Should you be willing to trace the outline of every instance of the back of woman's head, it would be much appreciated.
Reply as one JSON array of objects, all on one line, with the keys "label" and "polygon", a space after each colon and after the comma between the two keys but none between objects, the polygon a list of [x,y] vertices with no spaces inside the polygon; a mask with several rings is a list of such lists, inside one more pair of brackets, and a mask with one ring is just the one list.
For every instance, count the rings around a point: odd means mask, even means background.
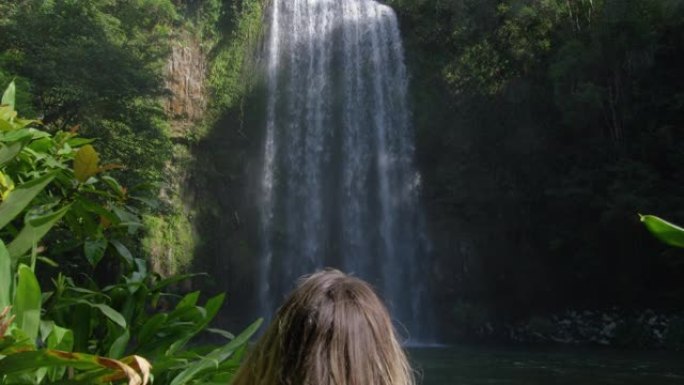
[{"label": "back of woman's head", "polygon": [[360,279],[348,276],[337,270],[325,270],[304,278],[279,310],[276,317],[245,362],[233,381],[233,385],[414,385],[413,376],[406,357],[397,340],[391,320],[385,307],[369,285]]}]

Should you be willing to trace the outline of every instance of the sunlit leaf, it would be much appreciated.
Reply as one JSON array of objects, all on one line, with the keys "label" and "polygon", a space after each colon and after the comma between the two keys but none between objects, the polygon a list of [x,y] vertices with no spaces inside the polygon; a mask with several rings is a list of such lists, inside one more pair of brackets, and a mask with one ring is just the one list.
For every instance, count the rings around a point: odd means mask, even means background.
[{"label": "sunlit leaf", "polygon": [[99,172],[99,155],[92,146],[88,144],[80,148],[76,153],[74,160],[74,172],[76,179],[82,182],[86,182],[91,177],[95,175]]},{"label": "sunlit leaf", "polygon": [[16,87],[14,81],[12,81],[7,88],[3,94],[1,104],[11,106],[9,107],[15,108]]},{"label": "sunlit leaf", "polygon": [[127,380],[129,385],[145,385],[146,383],[143,379],[149,379],[149,363],[141,357],[131,362],[140,372],[122,361],[99,356],[48,349],[21,352],[7,356],[0,361],[0,373],[8,375],[25,372],[31,373],[40,368],[49,368],[66,366],[79,370],[96,372],[97,377],[89,376],[88,373],[75,376],[73,383],[79,383],[80,378],[92,378],[86,383],[93,384],[106,383],[116,381]]},{"label": "sunlit leaf", "polygon": [[48,336],[47,345],[50,349],[54,349],[68,351],[73,348],[73,333],[71,330],[54,325],[53,324],[51,333]]},{"label": "sunlit leaf", "polygon": [[41,294],[41,290],[36,277],[32,270],[28,266],[21,264],[18,270],[18,275],[17,288],[15,293],[14,310],[16,317],[16,323],[27,335],[32,341],[37,338],[40,324],[40,314],[42,301]]},{"label": "sunlit leaf", "polygon": [[11,305],[10,298],[11,300],[12,283],[13,279],[11,258],[4,244],[0,239],[0,311]]},{"label": "sunlit leaf", "polygon": [[[73,349],[74,341],[73,331],[63,328],[53,324],[52,332],[49,334],[47,342],[48,348],[64,351],[70,351]],[[52,381],[62,378],[66,371],[67,367],[54,367],[49,369],[48,376]]]},{"label": "sunlit leaf", "polygon": [[[8,105],[0,105],[0,121],[4,121],[7,123],[11,122],[17,115],[17,113],[14,109],[14,108]],[[14,126],[10,125],[9,128],[10,130],[14,128]],[[5,130],[5,128],[2,129]]]},{"label": "sunlit leaf", "polygon": [[209,333],[216,334],[225,338],[229,340],[231,340],[235,338],[234,334],[222,329],[211,328],[207,328],[205,331]]},{"label": "sunlit leaf", "polygon": [[174,378],[170,385],[182,385],[190,383],[197,375],[204,371],[213,367],[229,358],[237,349],[248,342],[251,337],[259,328],[263,320],[259,319],[252,324],[229,343],[222,347],[213,351],[198,361],[191,364]]},{"label": "sunlit leaf", "polygon": [[56,211],[28,221],[24,226],[20,232],[8,246],[8,250],[12,258],[17,258],[21,256],[32,248],[34,244],[38,242],[69,210],[71,206],[69,205]]},{"label": "sunlit leaf", "polygon": [[[24,129],[22,130],[14,130],[7,132],[2,133],[0,136],[0,142],[13,142],[23,140],[28,140],[35,139],[35,133],[40,131],[28,129]],[[41,132],[45,135],[47,133]]]},{"label": "sunlit leaf", "polygon": [[50,173],[16,187],[10,192],[5,200],[0,205],[0,229],[4,227],[25,209],[31,202],[55,177],[56,173]]},{"label": "sunlit leaf", "polygon": [[681,248],[684,248],[684,228],[681,227],[664,220],[656,216],[650,215],[640,215],[641,220],[650,232],[657,238],[668,245]]}]

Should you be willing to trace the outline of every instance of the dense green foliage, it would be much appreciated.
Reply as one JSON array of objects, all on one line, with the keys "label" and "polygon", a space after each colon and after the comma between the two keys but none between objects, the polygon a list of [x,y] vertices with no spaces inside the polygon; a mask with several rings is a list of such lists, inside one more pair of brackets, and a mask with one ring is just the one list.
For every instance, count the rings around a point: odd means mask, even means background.
[{"label": "dense green foliage", "polygon": [[[67,366],[86,372],[71,376],[95,379],[110,376],[141,385],[143,373],[148,373],[148,364],[144,359],[131,356],[119,361],[85,354],[70,354],[76,342],[83,343],[90,335],[78,336],[70,329],[44,318],[42,292],[35,271],[39,262],[57,265],[52,247],[47,252],[43,243],[44,237],[64,219],[68,235],[66,242],[50,242],[55,249],[71,250],[82,247],[86,261],[95,266],[104,255],[108,241],[104,236],[105,228],[131,228],[135,223],[125,224],[115,212],[131,215],[117,203],[124,201],[121,189],[115,179],[107,176],[96,177],[109,167],[99,165],[99,156],[88,141],[78,137],[74,132],[52,134],[33,128],[40,122],[18,118],[15,108],[15,86],[13,82],[4,93],[0,107],[0,178],[3,182],[2,200],[0,204],[0,235],[8,244],[0,240],[0,306],[3,310],[0,319],[0,383],[40,383],[44,381],[57,381],[65,376]],[[114,318],[117,312],[101,304],[103,312]],[[84,227],[93,223],[93,214],[100,218],[100,226]],[[72,255],[61,254],[58,260],[68,263]],[[124,245],[119,242],[121,255],[130,254]],[[53,258],[45,258],[46,253],[53,254]]]},{"label": "dense green foliage", "polygon": [[[246,84],[240,78],[247,55],[244,34],[244,26],[238,26],[243,14],[260,10],[259,2],[226,4],[220,1],[170,1],[166,0],[114,1],[27,0],[0,4],[0,82],[4,86],[14,79],[19,90],[12,85],[1,111],[0,130],[0,235],[7,244],[7,253],[1,253],[0,277],[4,286],[0,288],[0,310],[10,306],[0,321],[0,383],[47,383],[68,377],[70,383],[147,382],[147,374],[160,384],[227,383],[237,367],[248,340],[260,324],[256,322],[237,337],[209,326],[223,304],[223,293],[200,304],[200,292],[177,296],[178,286],[188,287],[192,275],[173,275],[190,263],[195,234],[180,197],[191,154],[189,146],[208,132],[224,109],[235,107]],[[169,93],[166,66],[175,44],[196,45],[210,58],[208,87],[214,101],[205,121],[176,121],[164,111],[163,102]],[[20,110],[40,117],[40,121],[15,119],[14,103]],[[146,368],[142,355],[153,364]],[[103,166],[99,158],[113,161]]]},{"label": "dense green foliage", "polygon": [[668,212],[679,223],[684,219],[681,129],[684,122],[682,71],[684,60],[684,3],[676,0],[584,0],[568,2],[557,0],[416,1],[390,0],[400,14],[413,80],[419,163],[424,175],[424,190],[438,255],[434,271],[445,300],[457,299],[488,310],[491,319],[558,310],[569,307],[655,307],[668,310],[681,304],[683,267],[675,251],[665,249],[642,232],[634,212]]},{"label": "dense green foliage", "polygon": [[[148,271],[148,262],[135,256],[124,244],[142,226],[140,215],[126,203],[136,198],[105,172],[118,166],[100,164],[99,155],[88,140],[78,137],[74,131],[50,133],[37,128],[41,122],[18,118],[15,109],[15,86],[13,82],[4,94],[0,108],[0,176],[3,186],[0,208],[0,235],[7,245],[0,241],[0,309],[0,384],[24,383],[37,384],[57,381],[67,376],[72,383],[110,383],[124,380],[131,384],[143,384],[151,374],[157,383],[173,385],[228,381],[237,368],[248,339],[258,327],[260,322],[255,323],[239,336],[207,327],[223,305],[224,294],[210,298],[203,307],[198,305],[200,293],[196,291],[179,299],[165,291],[168,287],[190,277],[178,275],[164,280]],[[86,275],[79,277],[80,284],[70,277],[68,266],[76,266],[81,273],[105,261],[110,263],[109,271],[117,272],[118,277],[103,279]],[[225,345],[189,346],[189,342],[200,333],[210,331],[230,340]],[[44,292],[35,273],[42,270],[43,282],[50,281],[54,291]],[[45,271],[43,263],[56,268],[57,272]],[[80,372],[66,371],[66,367],[76,368]],[[153,363],[152,369],[142,355]]]},{"label": "dense green foliage", "polygon": [[152,207],[139,202],[131,206],[145,211],[146,232],[129,242],[129,246],[154,256],[156,270],[171,274],[187,267],[192,259],[195,233],[188,219],[188,209],[183,208],[182,189],[191,155],[189,147],[213,124],[194,121],[178,123],[164,111],[164,101],[172,91],[168,89],[166,67],[174,45],[198,44],[202,53],[217,59],[208,71],[214,85],[209,86],[213,101],[221,99],[238,80],[223,80],[233,69],[231,57],[246,54],[235,47],[233,54],[225,55],[223,47],[235,46],[230,32],[223,33],[237,17],[231,15],[240,12],[241,2],[226,4],[218,0],[202,1],[141,0],[123,2],[110,0],[84,1],[59,0],[55,1],[24,0],[0,3],[0,87],[14,79],[18,85],[17,103],[21,111],[40,117],[47,130],[52,132],[77,127],[80,133],[94,139],[103,157],[127,169],[126,173],[114,172],[126,190],[145,184],[163,198]]},{"label": "dense green foliage", "polygon": [[0,4],[0,74],[0,80],[17,77],[30,87],[22,89],[31,93],[19,104],[22,111],[35,111],[50,129],[65,129],[79,123],[83,134],[101,139],[100,149],[105,156],[134,170],[126,178],[134,178],[134,182],[157,181],[165,159],[169,157],[170,144],[164,135],[164,114],[155,98],[163,94],[163,81],[161,71],[168,49],[171,23],[177,18],[173,4],[168,1],[150,1],[116,2],[107,0],[89,1],[57,1],[27,0]]}]

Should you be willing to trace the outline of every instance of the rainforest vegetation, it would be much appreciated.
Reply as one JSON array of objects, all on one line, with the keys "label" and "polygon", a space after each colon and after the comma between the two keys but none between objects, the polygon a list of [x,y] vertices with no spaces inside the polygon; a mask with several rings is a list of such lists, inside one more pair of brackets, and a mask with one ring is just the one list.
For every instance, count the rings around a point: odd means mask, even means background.
[{"label": "rainforest vegetation", "polygon": [[[221,43],[220,23],[237,20],[242,11],[238,4],[224,7],[218,1],[178,3],[167,1],[28,1],[0,3],[0,80],[4,90],[0,112],[0,237],[0,383],[55,383],[68,379],[69,383],[160,383],[177,384],[227,382],[235,371],[249,338],[259,326],[258,320],[237,336],[209,325],[223,305],[225,294],[205,296],[187,286],[193,274],[180,274],[192,252],[190,225],[179,220],[187,217],[174,183],[181,178],[172,163],[185,161],[182,148],[187,146],[186,118],[172,115],[166,105],[169,93],[167,63],[176,45],[199,41],[207,52]],[[196,130],[201,133],[202,122],[198,120]],[[221,71],[229,74],[240,67]]]},{"label": "rainforest vegetation", "polygon": [[446,298],[457,298],[461,309],[471,313],[471,320],[455,317],[450,322],[479,323],[500,318],[559,312],[570,307],[586,310],[616,306],[628,312],[652,308],[673,312],[681,311],[684,267],[681,251],[663,247],[642,231],[637,213],[659,213],[681,223],[684,219],[682,162],[684,154],[682,139],[684,83],[684,2],[676,0],[478,1],[426,1],[390,0],[400,14],[411,69],[418,156],[424,179],[424,200],[429,212],[436,253],[434,272]]},{"label": "rainforest vegetation", "polygon": [[[150,360],[156,383],[184,384],[228,381],[256,324],[237,337],[208,325],[222,306],[224,288],[251,287],[225,268],[222,258],[255,258],[255,201],[249,197],[252,162],[261,134],[258,61],[265,4],[258,0],[93,0],[19,0],[0,3],[0,89],[5,91],[0,112],[0,271],[0,311],[8,305],[12,310],[0,319],[0,358],[0,383],[52,383],[66,376],[83,381],[146,377]],[[684,1],[675,0],[387,0],[399,15],[407,56],[418,168],[422,176],[422,199],[432,242],[431,270],[436,303],[446,304],[441,322],[446,340],[503,337],[495,333],[482,337],[482,325],[544,318],[570,309],[599,311],[615,308],[620,315],[653,310],[680,324],[680,333],[671,332],[669,347],[684,347],[684,254],[653,239],[639,222],[638,213],[655,213],[684,224],[684,136]],[[175,99],[174,71],[195,51],[200,84],[190,101]],[[624,333],[624,346],[641,346],[644,341],[628,331],[639,329],[630,323]],[[237,304],[230,305],[232,314],[240,314],[239,288],[230,292]],[[202,332],[201,341],[225,340],[212,347],[189,341]],[[56,349],[83,353],[67,359],[52,354]],[[105,368],[97,357],[117,360]],[[178,103],[194,104],[194,108],[176,108]],[[212,271],[199,279],[189,274]]]}]

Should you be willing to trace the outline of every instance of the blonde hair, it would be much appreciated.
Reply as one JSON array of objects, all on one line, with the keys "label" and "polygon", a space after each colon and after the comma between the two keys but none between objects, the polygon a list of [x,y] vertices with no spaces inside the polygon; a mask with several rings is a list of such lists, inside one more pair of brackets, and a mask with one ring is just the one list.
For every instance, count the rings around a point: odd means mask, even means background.
[{"label": "blonde hair", "polygon": [[233,380],[231,385],[414,385],[414,378],[406,356],[397,339],[388,311],[367,282],[330,268],[304,278],[279,310],[274,320],[247,358]]}]

